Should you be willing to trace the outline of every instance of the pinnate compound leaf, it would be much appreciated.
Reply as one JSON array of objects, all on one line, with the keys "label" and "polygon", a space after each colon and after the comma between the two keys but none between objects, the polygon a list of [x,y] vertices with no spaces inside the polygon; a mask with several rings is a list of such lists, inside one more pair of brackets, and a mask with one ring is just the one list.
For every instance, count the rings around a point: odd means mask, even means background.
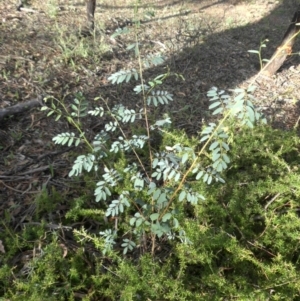
[{"label": "pinnate compound leaf", "polygon": [[181,161],[183,165],[186,161],[187,161],[189,156],[188,153],[185,153],[182,157]]},{"label": "pinnate compound leaf", "polygon": [[223,107],[220,107],[216,109],[212,114],[212,115],[216,115],[222,112],[223,112]]},{"label": "pinnate compound leaf", "polygon": [[204,142],[205,141],[208,139],[209,139],[210,135],[207,135],[203,136],[200,140],[200,142]]},{"label": "pinnate compound leaf", "polygon": [[181,174],[178,172],[175,177],[174,180],[177,182],[180,180]]},{"label": "pinnate compound leaf", "polygon": [[245,92],[241,92],[241,93],[234,97],[234,99],[237,103],[242,100],[243,100],[245,96]]},{"label": "pinnate compound leaf", "polygon": [[158,219],[159,215],[159,213],[154,213],[150,215],[151,222],[152,221],[156,221]]},{"label": "pinnate compound leaf", "polygon": [[153,199],[156,200],[158,199],[161,193],[161,191],[162,190],[158,189],[154,192],[153,197]]},{"label": "pinnate compound leaf", "polygon": [[159,197],[157,201],[157,204],[162,204],[167,201],[167,195],[164,191]]},{"label": "pinnate compound leaf", "polygon": [[198,180],[203,176],[204,172],[202,169],[196,176],[196,180]]},{"label": "pinnate compound leaf", "polygon": [[136,227],[138,227],[142,224],[144,220],[142,218],[138,218],[140,219],[137,219],[136,223]]},{"label": "pinnate compound leaf", "polygon": [[219,149],[215,150],[212,154],[212,159],[214,162],[218,160],[219,159],[221,155],[219,151]]},{"label": "pinnate compound leaf", "polygon": [[255,113],[252,107],[248,106],[246,107],[247,109],[248,116],[250,120],[252,123],[255,121]]},{"label": "pinnate compound leaf", "polygon": [[172,177],[173,179],[176,174],[176,172],[173,168],[170,173],[169,173],[167,177],[169,181],[170,179],[171,181]]},{"label": "pinnate compound leaf", "polygon": [[214,150],[218,145],[219,147],[219,142],[217,141],[215,141],[210,145],[209,150]]},{"label": "pinnate compound leaf", "polygon": [[180,194],[179,195],[179,201],[182,202],[186,197],[186,191],[182,190]]},{"label": "pinnate compound leaf", "polygon": [[227,154],[222,154],[222,157],[225,162],[229,164],[230,163],[230,159]]},{"label": "pinnate compound leaf", "polygon": [[[231,150],[230,149],[227,143],[223,142],[222,141],[221,146],[227,151]],[[227,137],[226,136],[226,138],[227,138]]]},{"label": "pinnate compound leaf", "polygon": [[172,214],[171,213],[167,213],[162,217],[162,221],[165,222],[169,220],[172,216]]},{"label": "pinnate compound leaf", "polygon": [[215,101],[217,102],[212,103],[209,107],[210,110],[215,108],[221,104],[221,102],[219,101]]}]

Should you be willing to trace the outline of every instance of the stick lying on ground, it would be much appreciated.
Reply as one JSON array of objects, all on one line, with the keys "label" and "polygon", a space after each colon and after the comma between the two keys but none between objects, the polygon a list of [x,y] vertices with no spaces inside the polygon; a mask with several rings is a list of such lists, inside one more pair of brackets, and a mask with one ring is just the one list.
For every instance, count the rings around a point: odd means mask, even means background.
[{"label": "stick lying on ground", "polygon": [[4,119],[6,117],[10,115],[13,115],[21,113],[35,107],[42,106],[43,106],[42,99],[42,97],[38,97],[38,98],[22,103],[6,108],[0,110],[0,121]]}]

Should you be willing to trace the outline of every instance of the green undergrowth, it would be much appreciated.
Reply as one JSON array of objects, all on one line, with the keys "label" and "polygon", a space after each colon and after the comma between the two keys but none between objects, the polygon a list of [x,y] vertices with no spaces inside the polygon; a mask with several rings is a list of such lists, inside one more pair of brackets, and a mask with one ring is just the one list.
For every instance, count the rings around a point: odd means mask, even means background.
[{"label": "green undergrowth", "polygon": [[[170,241],[164,238],[157,239],[154,257],[147,248],[147,243],[138,245],[132,252],[122,255],[120,243],[117,239],[115,248],[103,254],[104,239],[84,229],[72,232],[66,228],[58,229],[49,229],[48,223],[44,222],[27,227],[17,234],[6,225],[0,235],[0,239],[6,248],[0,259],[0,300],[92,300],[286,300],[300,300],[299,241],[300,234],[299,203],[300,194],[299,151],[300,140],[294,132],[275,130],[267,126],[258,126],[253,129],[240,128],[234,135],[233,141],[230,146],[231,164],[222,176],[225,182],[208,185],[199,180],[193,180],[189,182],[192,188],[206,197],[195,205],[183,204],[177,208],[178,212],[177,217],[189,243],[182,243],[179,237]],[[75,199],[64,223],[79,222],[87,218],[98,221],[100,231],[106,229],[108,223],[115,223],[105,218],[105,210],[97,203],[91,202],[87,205],[88,196]],[[51,207],[46,206],[42,209],[45,199],[45,194],[37,199],[40,210],[35,218],[39,220],[38,214],[49,212]],[[170,141],[170,134],[162,143],[168,145],[177,140],[184,144],[184,135],[174,132],[174,141]],[[18,258],[27,252],[32,255],[26,260]],[[123,160],[120,156],[115,168],[121,168]],[[123,218],[124,222],[131,215],[129,211]],[[121,232],[126,234],[127,228],[122,225]]]}]

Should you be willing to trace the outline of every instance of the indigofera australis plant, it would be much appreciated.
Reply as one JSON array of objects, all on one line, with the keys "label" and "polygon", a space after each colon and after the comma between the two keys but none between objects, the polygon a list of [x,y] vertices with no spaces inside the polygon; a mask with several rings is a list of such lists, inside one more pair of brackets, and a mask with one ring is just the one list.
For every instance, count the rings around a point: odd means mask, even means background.
[{"label": "indigofera australis plant", "polygon": [[[164,237],[171,240],[177,239],[184,243],[191,243],[180,223],[184,203],[196,204],[200,201],[205,201],[205,197],[193,187],[193,183],[200,179],[208,185],[214,181],[224,183],[222,172],[227,169],[230,162],[230,141],[233,137],[234,124],[252,126],[259,120],[264,120],[253,104],[253,88],[232,90],[230,95],[213,87],[207,94],[211,103],[209,107],[213,116],[222,116],[218,122],[211,122],[203,128],[196,144],[185,138],[185,143],[180,143],[178,137],[170,138],[174,135],[170,127],[172,118],[167,114],[162,114],[161,119],[153,120],[154,116],[149,113],[149,107],[167,106],[174,96],[162,88],[165,80],[172,77],[181,78],[179,74],[173,74],[169,71],[145,82],[143,68],[164,63],[164,57],[160,54],[142,59],[139,49],[138,40],[127,49],[134,50],[138,61],[139,69],[121,70],[111,75],[108,79],[112,84],[123,85],[133,80],[140,81],[133,90],[142,99],[142,106],[136,109],[128,108],[121,104],[111,107],[101,96],[95,99],[100,100],[106,105],[89,110],[85,99],[82,94],[78,95],[69,109],[62,101],[57,100],[58,106],[52,101],[49,107],[44,106],[42,110],[49,110],[48,116],[56,113],[56,119],[64,116],[77,131],[61,133],[52,139],[56,144],[72,146],[86,145],[86,152],[77,157],[69,174],[70,177],[77,177],[84,173],[93,173],[95,184],[95,201],[104,203],[106,207],[106,217],[115,219],[114,227],[100,232],[103,244],[103,253],[110,251],[118,240],[125,254],[149,237],[153,256],[157,239]],[[90,142],[79,120],[87,115],[106,120],[104,128]],[[174,145],[154,145],[152,142],[157,135],[163,140],[168,137],[167,141],[173,141]],[[84,230],[81,234],[83,238],[90,239]]]}]

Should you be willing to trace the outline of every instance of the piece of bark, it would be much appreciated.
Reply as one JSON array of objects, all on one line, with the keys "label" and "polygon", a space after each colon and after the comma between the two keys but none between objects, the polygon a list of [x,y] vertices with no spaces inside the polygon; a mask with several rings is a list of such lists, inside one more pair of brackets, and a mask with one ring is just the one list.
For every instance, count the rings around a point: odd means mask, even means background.
[{"label": "piece of bark", "polygon": [[263,75],[271,77],[271,76],[275,74],[285,61],[286,57],[292,53],[292,48],[295,42],[296,37],[300,30],[300,6],[297,11],[296,11],[290,24],[284,36],[280,45],[275,52],[269,61],[261,71],[260,73]]},{"label": "piece of bark", "polygon": [[0,110],[0,121],[4,119],[6,117],[12,115],[18,114],[28,110],[35,107],[41,106],[43,105],[41,96],[40,98],[39,96],[38,98],[25,102],[20,103],[14,106],[8,107]]}]

